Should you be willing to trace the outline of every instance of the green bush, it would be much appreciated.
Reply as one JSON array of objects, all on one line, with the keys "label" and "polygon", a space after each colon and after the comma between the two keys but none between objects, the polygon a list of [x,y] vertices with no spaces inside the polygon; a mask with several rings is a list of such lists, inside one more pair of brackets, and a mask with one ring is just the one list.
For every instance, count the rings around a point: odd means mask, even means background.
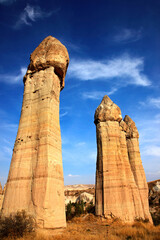
[{"label": "green bush", "polygon": [[89,213],[95,214],[95,206],[93,205],[93,201],[89,202],[91,203],[86,207],[86,212]]},{"label": "green bush", "polygon": [[19,211],[15,214],[10,214],[10,216],[8,217],[0,217],[0,239],[2,239],[8,237],[15,238],[24,236],[24,234],[34,232],[35,228],[35,222],[33,217],[29,215],[28,216],[24,210],[21,211]]},{"label": "green bush", "polygon": [[75,206],[75,215],[78,216],[79,216],[84,213],[84,202],[82,201],[81,201],[77,203],[76,201]]},{"label": "green bush", "polygon": [[66,219],[68,220],[72,218],[73,217],[72,214],[73,216],[72,209],[73,205],[72,205],[71,201],[67,204],[66,215]]},{"label": "green bush", "polygon": [[76,216],[80,216],[81,214],[88,213],[93,213],[94,215],[95,211],[95,205],[94,207],[93,202],[90,202],[86,207],[86,204],[83,200],[78,202],[73,203],[69,202],[66,207],[66,216],[67,220],[69,220]]}]

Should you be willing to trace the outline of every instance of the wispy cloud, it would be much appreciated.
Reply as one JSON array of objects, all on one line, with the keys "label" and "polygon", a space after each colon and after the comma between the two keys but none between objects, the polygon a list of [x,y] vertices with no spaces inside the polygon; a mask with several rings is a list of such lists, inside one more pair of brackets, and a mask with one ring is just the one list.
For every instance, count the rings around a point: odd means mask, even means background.
[{"label": "wispy cloud", "polygon": [[160,146],[156,146],[152,145],[154,146],[145,146],[147,147],[143,149],[143,155],[151,156],[160,157]]},{"label": "wispy cloud", "polygon": [[60,113],[60,118],[62,118],[68,114],[68,112],[66,111],[62,113]]},{"label": "wispy cloud", "polygon": [[160,97],[158,98],[150,98],[149,100],[149,104],[157,108],[160,108]]},{"label": "wispy cloud", "polygon": [[97,100],[102,99],[104,95],[111,95],[115,93],[118,89],[116,88],[115,88],[111,89],[111,90],[107,92],[108,91],[104,92],[106,91],[97,91],[83,92],[82,94],[82,98],[85,99],[90,99]]},{"label": "wispy cloud", "polygon": [[148,181],[152,181],[155,180],[160,179],[160,171],[146,171],[146,176]]},{"label": "wispy cloud", "polygon": [[[139,132],[139,136],[140,148],[141,156],[143,161],[146,161],[146,165],[145,165],[147,168],[147,162],[150,162],[151,158],[154,166],[154,162],[156,165],[158,164],[157,159],[159,162],[160,152],[160,121],[157,119],[158,115],[151,115],[153,116],[149,119],[146,119],[142,117],[141,116],[137,122],[136,120],[136,124],[138,128]],[[153,170],[152,167],[150,166],[150,170]]]},{"label": "wispy cloud", "polygon": [[27,70],[27,68],[23,67],[22,66],[19,72],[20,73],[14,74],[0,74],[0,82],[8,83],[13,84],[14,84],[18,83],[23,82],[23,77],[25,74]]},{"label": "wispy cloud", "polygon": [[138,30],[131,29],[125,28],[123,29],[121,29],[113,38],[114,42],[118,43],[122,43],[135,42],[141,39],[142,37],[142,29]]},{"label": "wispy cloud", "polygon": [[140,105],[146,107],[154,107],[160,109],[160,97],[156,97],[158,98],[149,98],[145,101],[144,102],[140,102]]},{"label": "wispy cloud", "polygon": [[77,147],[81,147],[85,145],[87,143],[85,142],[80,142],[76,144]]},{"label": "wispy cloud", "polygon": [[88,80],[97,80],[102,81],[111,80],[118,83],[118,85],[122,85],[125,86],[130,84],[140,86],[147,86],[151,85],[151,81],[148,78],[143,72],[144,66],[144,59],[142,58],[138,58],[132,57],[127,54],[124,55],[110,60],[102,61],[98,61],[86,59],[87,60],[81,60],[75,59],[71,60],[70,66],[68,70],[68,75],[74,78],[85,81]]},{"label": "wispy cloud", "polygon": [[79,177],[81,175],[76,175],[68,174],[68,177]]},{"label": "wispy cloud", "polygon": [[48,17],[50,17],[51,16],[53,12],[49,11],[51,12],[46,12],[42,10],[39,6],[32,6],[28,4],[24,9],[22,13],[21,13],[19,18],[14,26],[14,29],[19,29],[24,25],[32,26],[32,23],[38,20],[38,19],[42,19]]},{"label": "wispy cloud", "polygon": [[5,152],[9,154],[10,155],[12,155],[13,150],[12,149],[12,148],[5,146],[3,148]]},{"label": "wispy cloud", "polygon": [[1,123],[0,128],[5,129],[6,127],[7,130],[14,131],[18,129],[18,124],[10,123],[3,123],[5,124]]},{"label": "wispy cloud", "polygon": [[8,5],[13,3],[17,1],[15,0],[0,0],[0,4]]}]

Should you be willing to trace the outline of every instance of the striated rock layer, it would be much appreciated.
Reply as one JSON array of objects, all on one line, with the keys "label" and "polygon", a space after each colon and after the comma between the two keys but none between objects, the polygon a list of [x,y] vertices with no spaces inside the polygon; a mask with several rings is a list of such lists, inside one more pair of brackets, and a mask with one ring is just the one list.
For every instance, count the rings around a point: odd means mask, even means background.
[{"label": "striated rock layer", "polygon": [[2,195],[3,191],[2,186],[0,181],[0,195]]},{"label": "striated rock layer", "polygon": [[62,162],[60,125],[59,120],[59,95],[64,86],[64,80],[69,61],[69,58],[67,50],[58,40],[50,36],[43,40],[31,55],[30,62],[26,75],[24,77],[24,91],[23,102],[18,131],[14,147],[6,189],[2,210],[2,215],[7,215],[23,209],[35,217],[38,227],[43,228],[61,228],[66,226],[64,196],[64,186]]},{"label": "striated rock layer", "polygon": [[96,198],[95,203],[96,211],[96,215],[108,217],[117,217],[127,222],[131,222],[138,218],[149,219],[151,223],[152,221],[149,211],[148,200],[148,190],[145,175],[140,156],[138,138],[138,131],[133,121],[127,116],[122,121],[121,111],[119,107],[111,101],[111,100],[108,96],[104,96],[103,100],[96,110],[95,115],[95,119],[97,138],[97,155],[96,178]]}]

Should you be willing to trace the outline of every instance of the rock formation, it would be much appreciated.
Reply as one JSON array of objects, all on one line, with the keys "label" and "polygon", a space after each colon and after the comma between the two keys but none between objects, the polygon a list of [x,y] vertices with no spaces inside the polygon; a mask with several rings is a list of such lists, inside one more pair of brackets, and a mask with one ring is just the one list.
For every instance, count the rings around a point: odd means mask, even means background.
[{"label": "rock formation", "polygon": [[2,187],[1,182],[0,183],[0,194],[1,196],[3,191]]},{"label": "rock formation", "polygon": [[1,211],[2,206],[3,202],[4,196],[4,190],[6,189],[2,189],[2,186],[0,182],[0,213]]},{"label": "rock formation", "polygon": [[95,120],[97,136],[97,155],[96,178],[96,200],[95,198],[96,215],[108,217],[111,216],[120,218],[127,222],[131,222],[138,218],[149,219],[151,223],[152,221],[149,211],[148,202],[148,190],[145,175],[140,156],[138,138],[138,131],[133,121],[127,116],[122,121],[121,111],[119,107],[111,101],[111,100],[108,96],[104,96],[103,100],[96,110],[95,115]]},{"label": "rock formation", "polygon": [[126,137],[128,153],[129,160],[136,184],[138,187],[142,204],[142,205],[144,212],[144,217],[147,218],[148,218],[149,207],[148,202],[148,185],[146,181],[146,178],[140,155],[139,144],[139,134],[134,122],[133,121],[127,114],[124,119],[124,121],[127,125],[126,133]]},{"label": "rock formation", "polygon": [[38,227],[46,229],[62,228],[66,226],[64,196],[64,186],[62,162],[60,125],[59,120],[59,95],[64,86],[64,80],[69,61],[69,58],[67,50],[58,40],[50,36],[43,40],[31,55],[28,69],[24,78],[24,92],[22,109],[17,136],[15,142],[6,189],[2,210],[2,214],[6,216],[17,211],[23,209],[35,217]]}]

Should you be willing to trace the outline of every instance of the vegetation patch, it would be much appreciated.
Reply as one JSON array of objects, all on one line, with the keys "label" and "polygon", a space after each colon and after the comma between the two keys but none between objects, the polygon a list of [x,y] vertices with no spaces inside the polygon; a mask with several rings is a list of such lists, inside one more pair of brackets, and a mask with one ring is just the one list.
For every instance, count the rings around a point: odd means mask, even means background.
[{"label": "vegetation patch", "polygon": [[27,215],[27,213],[23,210],[21,211],[19,211],[15,214],[10,214],[9,217],[4,217],[0,216],[0,239],[4,239],[8,237],[14,239],[18,239],[16,238],[22,237],[26,234],[31,233],[35,231],[35,223],[34,219],[31,215]]}]

